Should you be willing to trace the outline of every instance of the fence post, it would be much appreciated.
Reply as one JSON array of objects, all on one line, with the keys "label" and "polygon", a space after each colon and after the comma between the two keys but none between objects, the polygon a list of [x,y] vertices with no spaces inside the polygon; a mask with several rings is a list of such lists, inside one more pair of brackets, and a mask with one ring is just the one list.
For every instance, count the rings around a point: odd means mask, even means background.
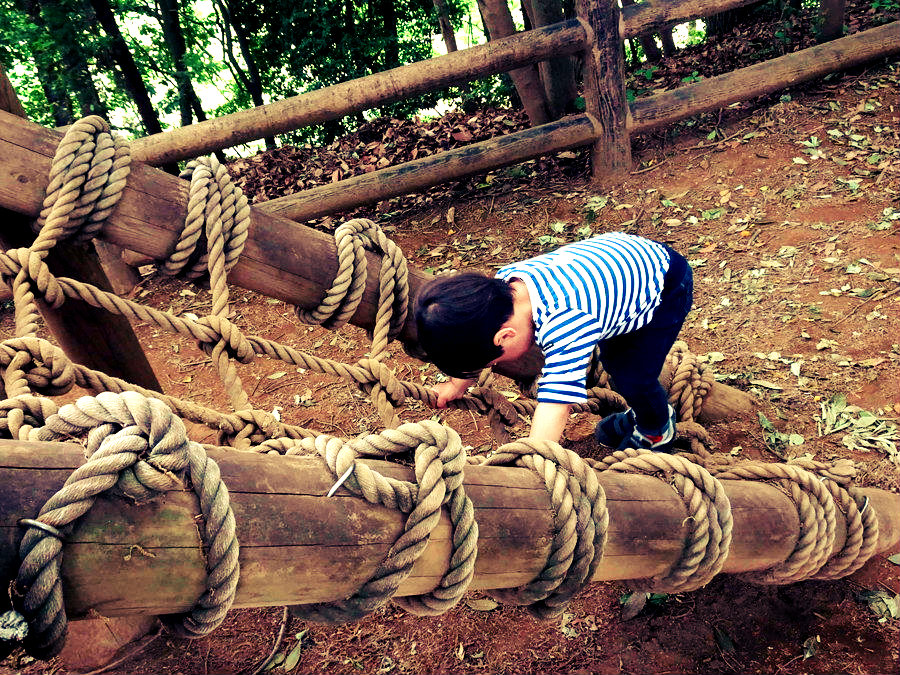
[{"label": "fence post", "polygon": [[593,180],[597,183],[621,181],[631,169],[631,148],[627,125],[629,112],[625,91],[625,75],[623,45],[624,24],[617,3],[613,0],[576,0],[577,17],[584,23],[589,37],[587,47],[584,53],[584,95],[587,113],[597,121],[599,133],[592,147],[591,159]]}]

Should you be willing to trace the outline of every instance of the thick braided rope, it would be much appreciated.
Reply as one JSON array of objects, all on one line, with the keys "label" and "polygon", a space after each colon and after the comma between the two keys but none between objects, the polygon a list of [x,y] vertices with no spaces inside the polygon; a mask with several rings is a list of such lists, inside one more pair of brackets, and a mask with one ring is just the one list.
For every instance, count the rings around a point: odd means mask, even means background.
[{"label": "thick braided rope", "polygon": [[730,502],[720,481],[704,468],[676,455],[631,449],[615,452],[592,465],[604,470],[656,476],[673,487],[685,504],[688,516],[685,522],[689,525],[681,557],[665,574],[629,582],[634,587],[640,590],[668,592],[681,592],[698,589],[707,584],[721,570],[728,555],[732,538],[733,524]]},{"label": "thick braided rope", "polygon": [[798,466],[818,476],[821,482],[831,495],[837,508],[843,513],[846,524],[846,534],[844,543],[840,550],[833,551],[827,562],[812,578],[819,579],[835,579],[847,576],[856,571],[870,559],[877,549],[879,533],[879,525],[876,510],[867,507],[867,501],[860,489],[851,484],[857,472],[851,459],[843,459],[830,463],[826,463],[804,458],[796,458],[788,461],[788,464]]},{"label": "thick braided rope", "polygon": [[[463,478],[466,456],[458,435],[450,428],[431,421],[403,425],[349,442],[325,435],[299,441],[289,453],[316,450],[336,478],[351,472],[342,484],[344,488],[374,504],[381,504],[409,514],[402,535],[393,545],[371,578],[349,598],[341,602],[301,605],[291,608],[294,614],[310,620],[331,622],[355,620],[376,609],[392,597],[426,547],[431,532],[438,523],[442,505],[447,504],[453,531],[453,549],[449,567],[437,588],[428,594],[396,600],[406,610],[421,614],[435,614],[445,611],[460,601],[473,577],[477,548],[478,530],[471,501],[464,493]],[[361,455],[382,457],[415,449],[415,484],[385,477],[358,460]]]},{"label": "thick braided rope", "polygon": [[64,299],[44,260],[50,249],[59,241],[74,234],[85,221],[89,220],[87,236],[92,235],[119,200],[130,168],[130,155],[127,146],[111,137],[107,123],[97,116],[90,116],[73,124],[67,131],[57,149],[51,167],[50,178],[43,208],[37,223],[40,229],[37,237],[30,247],[7,252],[10,257],[17,259],[19,267],[11,283],[16,310],[16,335],[21,336],[35,335],[38,325],[38,312],[31,286],[35,286],[49,304],[57,307]]},{"label": "thick braided rope", "polygon": [[[223,287],[225,275],[237,262],[248,237],[250,218],[250,209],[248,201],[240,188],[234,185],[226,168],[214,155],[191,160],[180,174],[181,179],[189,179],[190,183],[187,214],[184,227],[174,248],[161,269],[163,273],[171,275],[182,273],[188,278],[193,279],[209,272],[212,285]],[[212,314],[221,314],[221,309],[214,306]],[[191,267],[185,272],[186,265],[193,259]],[[202,246],[203,239],[207,240],[204,251]]]},{"label": "thick braided rope", "polygon": [[670,376],[668,387],[669,395],[669,401],[676,411],[678,419],[685,421],[694,421],[699,417],[702,410],[703,403],[714,383],[714,374],[700,362],[697,356],[689,351],[686,344],[682,341],[676,341],[668,355],[664,369],[664,376]]},{"label": "thick braided rope", "polygon": [[[185,469],[199,501],[205,524],[203,538],[207,546],[208,587],[191,613],[168,619],[169,628],[186,637],[200,637],[210,632],[221,622],[233,601],[238,579],[238,546],[228,492],[220,478],[218,467],[197,444],[188,440],[183,424],[161,403],[132,392],[119,394],[107,393],[79,399],[76,403],[65,406],[34,434],[35,440],[48,441],[64,439],[87,432],[87,449],[93,452],[87,463],[75,470],[58,492],[45,503],[36,519],[52,528],[66,528],[90,509],[98,495],[114,487],[135,498],[147,498],[157,491],[181,487],[171,474]],[[13,589],[17,607],[31,626],[26,647],[42,659],[57,653],[63,643],[66,631],[60,575],[63,542],[43,529],[32,526],[27,531],[20,546],[21,567]]]},{"label": "thick braided rope", "polygon": [[794,550],[784,562],[772,568],[758,572],[744,573],[743,577],[753,582],[763,584],[787,584],[814,577],[825,565],[833,549],[835,538],[835,501],[831,493],[813,473],[791,464],[771,464],[749,461],[726,468],[717,474],[720,479],[765,480],[779,487],[797,505],[800,524],[800,533]]},{"label": "thick braided rope", "polygon": [[596,473],[576,454],[553,442],[523,439],[502,446],[496,453],[479,462],[488,465],[502,465],[514,462],[531,470],[541,477],[550,495],[554,518],[554,536],[545,566],[536,578],[520,588],[490,591],[492,596],[504,602],[529,606],[529,611],[538,618],[549,619],[560,615],[574,595],[590,582],[601,560],[607,539],[609,519],[605,493],[597,480]]}]

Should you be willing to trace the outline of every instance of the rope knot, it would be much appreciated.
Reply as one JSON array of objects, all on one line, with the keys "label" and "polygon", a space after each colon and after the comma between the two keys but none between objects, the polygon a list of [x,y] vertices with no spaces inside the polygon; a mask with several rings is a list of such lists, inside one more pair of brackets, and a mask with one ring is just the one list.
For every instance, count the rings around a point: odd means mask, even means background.
[{"label": "rope knot", "polygon": [[190,614],[167,618],[169,628],[181,635],[199,637],[211,631],[220,623],[233,601],[238,579],[238,547],[234,532],[234,518],[218,468],[198,444],[188,440],[183,423],[159,400],[146,398],[135,392],[116,394],[106,392],[94,397],[82,397],[73,404],[65,405],[32,435],[38,441],[56,441],[87,433],[87,447],[92,453],[87,462],[75,470],[60,490],[45,503],[36,519],[38,525],[31,523],[20,545],[21,564],[12,595],[17,609],[29,621],[30,629],[25,645],[31,654],[46,659],[58,652],[64,642],[67,624],[59,575],[64,542],[47,530],[67,528],[91,508],[97,496],[118,485],[132,496],[147,496],[158,488],[169,489],[177,482],[169,474],[186,469],[205,522],[201,535],[207,547],[208,588]]},{"label": "rope knot", "polygon": [[0,343],[0,368],[5,369],[5,384],[8,395],[12,397],[33,392],[37,392],[52,396],[67,393],[75,383],[75,366],[62,350],[46,340],[34,337],[10,338]]},{"label": "rope knot", "polygon": [[235,324],[221,316],[208,315],[199,319],[196,323],[208,329],[213,335],[212,339],[199,341],[199,346],[206,354],[211,355],[217,345],[223,344],[229,356],[244,364],[252,362],[256,356],[251,343]]},{"label": "rope knot", "polygon": [[[372,378],[368,381],[373,384],[380,384],[382,389],[387,396],[391,404],[395,406],[402,405],[405,400],[405,392],[402,383],[394,374],[390,367],[379,360],[370,358],[363,358],[358,361],[356,365],[368,374]],[[367,390],[371,391],[371,386],[367,386]]]},{"label": "rope knot", "polygon": [[219,440],[220,445],[227,445],[239,449],[247,449],[254,445],[260,444],[269,439],[273,439],[286,435],[284,426],[270,413],[257,409],[238,410],[229,417],[237,421],[230,426],[238,431],[235,433],[221,432]]},{"label": "rope knot", "polygon": [[[297,606],[291,609],[295,615],[317,621],[344,621],[357,619],[376,609],[392,597],[426,547],[431,532],[439,522],[442,505],[447,505],[453,530],[451,539],[453,546],[449,567],[437,588],[427,594],[394,600],[402,607],[417,614],[438,614],[457,604],[464,594],[474,575],[478,530],[474,517],[474,508],[463,487],[463,472],[467,457],[458,433],[434,421],[407,424],[346,442],[333,437],[322,436],[298,442],[303,448],[316,450],[339,480],[332,492],[340,485],[370,502],[391,507],[409,514],[402,534],[369,580],[352,597],[340,602]],[[416,484],[383,476],[356,459],[360,456],[386,456],[414,449]]]},{"label": "rope knot", "polygon": [[[14,287],[14,297],[26,293],[28,288],[33,288],[44,301],[53,308],[58,308],[65,300],[65,295],[57,279],[52,273],[44,259],[44,255],[29,248],[7,249],[6,254],[11,260],[19,265],[19,272],[16,276]],[[16,302],[29,302],[28,297]]]},{"label": "rope knot", "polygon": [[7,431],[9,438],[21,440],[34,440],[31,436],[34,429],[45,424],[45,420],[58,411],[57,406],[51,399],[24,394],[0,401],[0,432]]}]

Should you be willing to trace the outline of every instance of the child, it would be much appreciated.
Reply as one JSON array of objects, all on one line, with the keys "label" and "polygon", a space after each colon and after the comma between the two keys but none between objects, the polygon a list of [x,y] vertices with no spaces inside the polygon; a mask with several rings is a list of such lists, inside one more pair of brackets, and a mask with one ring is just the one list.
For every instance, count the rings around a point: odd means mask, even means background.
[{"label": "child", "polygon": [[435,279],[420,290],[415,309],[419,343],[427,357],[452,379],[434,387],[440,408],[463,395],[483,367],[521,358],[536,343],[544,354],[544,366],[540,376],[530,438],[560,441],[572,404],[587,401],[586,376],[593,350],[599,342],[601,361],[614,386],[631,408],[600,420],[594,434],[599,442],[614,449],[645,448],[661,452],[671,451],[676,416],[657,377],[692,304],[692,271],[686,260],[670,247],[641,237],[612,232],[564,246],[552,252],[501,268],[493,278],[477,273],[467,272]]}]

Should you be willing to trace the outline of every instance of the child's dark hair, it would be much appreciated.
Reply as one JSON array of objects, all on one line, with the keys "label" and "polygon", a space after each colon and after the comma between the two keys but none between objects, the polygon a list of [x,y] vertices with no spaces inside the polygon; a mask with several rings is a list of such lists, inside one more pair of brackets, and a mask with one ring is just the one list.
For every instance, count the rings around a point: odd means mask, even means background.
[{"label": "child's dark hair", "polygon": [[429,359],[445,373],[456,378],[471,378],[504,352],[493,340],[496,333],[512,314],[513,308],[512,289],[507,281],[475,272],[464,272],[452,276],[440,277],[425,285],[417,296],[415,314],[419,343]]}]

